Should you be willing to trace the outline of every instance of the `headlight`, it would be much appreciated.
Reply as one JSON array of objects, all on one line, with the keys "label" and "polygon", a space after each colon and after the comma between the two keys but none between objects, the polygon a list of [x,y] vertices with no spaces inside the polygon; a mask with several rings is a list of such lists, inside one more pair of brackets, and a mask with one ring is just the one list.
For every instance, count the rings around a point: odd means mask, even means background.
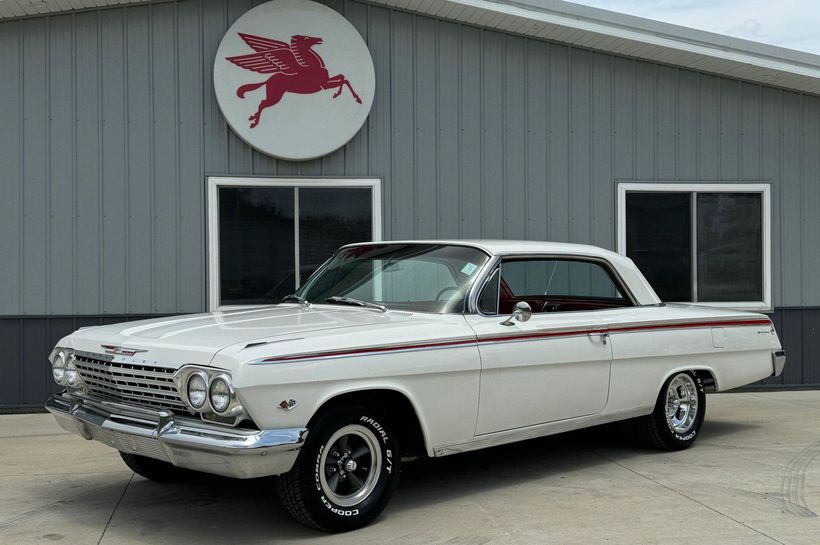
[{"label": "headlight", "polygon": [[186,389],[188,401],[194,409],[201,409],[205,404],[208,393],[207,381],[204,373],[193,373],[188,380]]},{"label": "headlight", "polygon": [[221,377],[216,377],[211,383],[209,391],[209,395],[211,406],[216,413],[224,413],[228,408],[231,401],[231,391],[230,386],[225,378]]},{"label": "headlight", "polygon": [[74,359],[73,356],[69,356],[65,368],[65,380],[68,385],[73,387],[77,385],[79,381],[79,375],[74,363]]},{"label": "headlight", "polygon": [[53,378],[57,384],[64,385],[66,366],[66,357],[65,352],[61,351],[54,356],[52,364],[52,374]]}]

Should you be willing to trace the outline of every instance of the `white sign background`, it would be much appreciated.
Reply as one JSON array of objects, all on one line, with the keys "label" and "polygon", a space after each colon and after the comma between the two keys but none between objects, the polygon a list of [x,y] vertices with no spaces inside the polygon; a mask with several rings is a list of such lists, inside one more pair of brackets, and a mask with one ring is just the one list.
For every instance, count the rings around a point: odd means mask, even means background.
[{"label": "white sign background", "polygon": [[[324,156],[343,146],[358,132],[369,114],[375,92],[375,72],[370,52],[358,31],[341,15],[329,7],[307,0],[274,0],[255,7],[244,14],[232,25],[222,40],[216,54],[213,73],[215,94],[221,110],[231,128],[251,146],[263,153],[287,160],[305,160]],[[279,103],[263,110],[259,124],[251,129],[249,119],[266,95],[265,86],[245,94],[244,98],[237,97],[237,89],[242,85],[266,81],[272,75],[253,72],[232,63],[225,58],[255,53],[239,36],[239,32],[290,43],[291,35],[302,35],[321,38],[323,43],[311,47],[324,61],[329,77],[343,73],[363,102],[359,105],[345,85],[340,96],[334,99],[335,87],[310,94],[286,93]]]}]

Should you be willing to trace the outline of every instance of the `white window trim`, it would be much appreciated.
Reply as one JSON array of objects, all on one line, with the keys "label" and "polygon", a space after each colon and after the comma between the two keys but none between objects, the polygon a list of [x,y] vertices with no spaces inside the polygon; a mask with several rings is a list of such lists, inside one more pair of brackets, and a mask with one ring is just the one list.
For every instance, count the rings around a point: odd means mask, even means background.
[{"label": "white window trim", "polygon": [[[743,183],[676,182],[672,183],[637,182],[619,182],[617,189],[617,252],[626,255],[626,192],[681,192],[758,193],[762,195],[762,224],[763,268],[762,281],[763,301],[733,302],[698,302],[693,304],[708,306],[750,311],[772,311],[771,295],[772,291],[771,254],[771,207],[770,184],[765,182]],[[692,282],[696,282],[695,276]]]},{"label": "white window trim", "polygon": [[[207,180],[208,242],[208,306],[211,311],[217,311],[235,308],[255,307],[263,305],[220,305],[219,246],[219,225],[218,190],[222,187],[285,187],[308,188],[312,187],[333,188],[370,188],[372,199],[372,241],[380,241],[382,237],[382,212],[381,179],[375,178],[278,178],[208,176]],[[296,257],[294,271],[299,271],[299,229],[294,231]],[[296,223],[298,221],[298,206],[294,211]],[[298,272],[296,277],[298,283]]]}]

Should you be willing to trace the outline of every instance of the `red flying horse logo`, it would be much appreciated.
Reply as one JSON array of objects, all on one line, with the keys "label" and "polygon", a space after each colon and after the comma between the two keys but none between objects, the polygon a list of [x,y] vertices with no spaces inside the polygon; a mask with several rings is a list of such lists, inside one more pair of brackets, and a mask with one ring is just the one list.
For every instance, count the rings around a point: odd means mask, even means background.
[{"label": "red flying horse logo", "polygon": [[266,81],[242,85],[237,90],[237,96],[243,99],[248,92],[266,86],[266,97],[260,102],[257,112],[249,117],[250,128],[256,127],[259,123],[262,110],[277,104],[287,92],[302,94],[311,94],[329,89],[337,89],[334,99],[342,93],[343,87],[347,86],[355,100],[361,105],[361,100],[343,73],[330,77],[323,60],[311,47],[322,44],[322,38],[299,35],[292,36],[289,44],[281,41],[242,33],[238,33],[244,42],[253,49],[255,53],[238,56],[226,57],[228,61],[245,69],[264,74],[272,74]]}]

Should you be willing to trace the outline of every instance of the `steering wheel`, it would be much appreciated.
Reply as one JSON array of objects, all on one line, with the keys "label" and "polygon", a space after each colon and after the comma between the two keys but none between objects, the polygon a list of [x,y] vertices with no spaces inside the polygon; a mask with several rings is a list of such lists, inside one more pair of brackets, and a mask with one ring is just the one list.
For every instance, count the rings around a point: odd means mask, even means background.
[{"label": "steering wheel", "polygon": [[459,291],[459,288],[455,286],[448,286],[450,287],[446,287],[439,291],[435,299],[437,301],[439,301],[442,295],[447,292],[450,291]]},{"label": "steering wheel", "polygon": [[555,312],[559,310],[560,304],[560,303],[551,302],[549,301],[545,301],[543,305],[542,304],[541,312]]}]

